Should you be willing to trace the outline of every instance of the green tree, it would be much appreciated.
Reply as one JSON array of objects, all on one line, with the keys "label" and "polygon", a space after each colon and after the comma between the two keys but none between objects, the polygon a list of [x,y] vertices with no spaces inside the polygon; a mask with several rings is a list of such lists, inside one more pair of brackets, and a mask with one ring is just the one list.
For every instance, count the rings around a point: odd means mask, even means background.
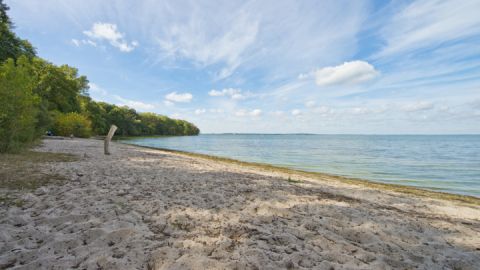
[{"label": "green tree", "polygon": [[134,136],[141,135],[140,131],[141,129],[140,121],[137,117],[137,114],[135,110],[130,108],[126,106],[119,107],[115,106],[112,110],[109,111],[108,116],[108,122],[111,124],[115,124],[118,128],[118,134],[125,136]]},{"label": "green tree", "polygon": [[9,17],[7,13],[9,9],[7,5],[1,0],[0,1],[0,62],[5,62],[8,58],[17,59],[23,55],[29,58],[33,58],[36,54],[34,47],[27,41],[21,39],[12,31],[14,26]]},{"label": "green tree", "polygon": [[88,85],[88,79],[84,76],[78,76],[78,70],[67,65],[57,66],[50,63],[40,58],[35,58],[34,61],[35,68],[38,78],[37,84],[34,92],[39,95],[42,99],[47,101],[48,111],[57,111],[62,113],[75,112],[80,112],[81,110],[79,97],[82,95],[87,95]]},{"label": "green tree", "polygon": [[109,126],[107,122],[107,113],[102,103],[96,102],[89,97],[84,96],[80,99],[83,101],[82,108],[82,113],[87,116],[90,120],[92,124],[92,130],[94,134],[105,134],[108,132]]},{"label": "green tree", "polygon": [[40,135],[36,127],[39,99],[33,92],[35,77],[33,76],[32,67],[27,57],[23,56],[17,59],[17,66],[11,58],[0,66],[0,152],[10,152],[19,150],[30,143]]},{"label": "green tree", "polygon": [[79,137],[86,138],[91,136],[91,124],[90,120],[86,117],[78,113],[73,112],[65,114],[60,114],[56,117],[54,129],[55,134],[63,136],[67,136],[74,135],[75,137]]}]

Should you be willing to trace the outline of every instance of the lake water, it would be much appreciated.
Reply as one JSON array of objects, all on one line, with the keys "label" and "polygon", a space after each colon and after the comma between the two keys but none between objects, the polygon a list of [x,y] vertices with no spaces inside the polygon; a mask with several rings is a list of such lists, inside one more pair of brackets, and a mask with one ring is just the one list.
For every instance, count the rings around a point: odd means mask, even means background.
[{"label": "lake water", "polygon": [[471,195],[480,197],[480,135],[292,135],[232,134],[203,134],[198,136],[174,137],[146,137],[129,139],[124,142],[138,145],[186,151],[223,157],[252,162],[259,162],[306,171],[319,172],[371,180],[380,182],[400,184],[453,193]]}]

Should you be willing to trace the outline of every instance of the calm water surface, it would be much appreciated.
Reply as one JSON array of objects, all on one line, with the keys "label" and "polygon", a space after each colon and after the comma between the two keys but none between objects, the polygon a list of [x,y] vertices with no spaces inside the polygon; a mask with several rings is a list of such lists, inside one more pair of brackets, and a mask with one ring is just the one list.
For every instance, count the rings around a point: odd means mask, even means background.
[{"label": "calm water surface", "polygon": [[132,144],[192,152],[225,157],[252,162],[259,162],[301,170],[326,173],[372,180],[380,182],[400,184],[413,186],[459,194],[465,194],[480,197],[480,135],[333,135],[272,135],[250,134],[205,134],[205,135],[181,137],[147,137],[130,139],[125,141]]}]

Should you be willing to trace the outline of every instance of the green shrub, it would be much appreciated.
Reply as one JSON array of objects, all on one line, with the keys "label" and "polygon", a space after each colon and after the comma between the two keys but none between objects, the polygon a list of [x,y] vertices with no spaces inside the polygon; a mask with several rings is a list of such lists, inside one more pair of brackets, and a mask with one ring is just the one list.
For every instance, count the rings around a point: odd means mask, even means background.
[{"label": "green shrub", "polygon": [[55,135],[65,136],[69,136],[72,134],[76,137],[88,138],[91,134],[91,122],[84,116],[80,114],[71,112],[73,113],[59,114],[56,118],[53,131]]},{"label": "green shrub", "polygon": [[37,138],[39,134],[36,130],[39,98],[33,92],[34,82],[35,78],[32,74],[32,69],[31,64],[27,58],[23,56],[19,57],[16,64],[13,59],[9,59],[0,65],[0,152],[15,152],[29,145]]}]

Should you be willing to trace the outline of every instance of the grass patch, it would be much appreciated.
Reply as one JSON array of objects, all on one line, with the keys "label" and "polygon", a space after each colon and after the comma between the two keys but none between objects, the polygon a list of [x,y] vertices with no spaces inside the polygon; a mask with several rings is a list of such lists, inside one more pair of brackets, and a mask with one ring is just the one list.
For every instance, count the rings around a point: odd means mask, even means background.
[{"label": "grass patch", "polygon": [[23,203],[14,195],[14,191],[30,190],[34,190],[41,186],[49,184],[62,182],[65,178],[58,174],[41,172],[40,166],[42,163],[53,162],[70,162],[78,160],[77,156],[69,154],[29,151],[25,151],[15,154],[0,154],[0,189],[12,193],[0,195],[0,205],[14,205],[21,206]]},{"label": "grass patch", "polygon": [[287,182],[292,183],[302,183],[303,181],[291,179],[290,175],[287,180]]},{"label": "grass patch", "polygon": [[480,206],[480,198],[472,196],[455,194],[428,190],[414,187],[394,184],[380,183],[362,179],[339,176],[316,172],[309,172],[286,168],[263,163],[246,162],[233,159],[208,155],[175,150],[160,148],[156,148],[144,146],[140,146],[126,143],[129,145],[136,147],[145,148],[180,154],[192,157],[207,159],[209,160],[244,166],[265,171],[281,173],[306,177],[323,181],[337,181],[349,184],[376,189],[392,191],[407,194],[423,197],[446,200],[469,204]]},{"label": "grass patch", "polygon": [[17,199],[16,196],[8,195],[10,194],[6,194],[4,195],[0,195],[0,206],[3,205],[8,205],[6,206],[14,205],[18,207],[22,207],[23,206],[25,202],[21,199]]}]

